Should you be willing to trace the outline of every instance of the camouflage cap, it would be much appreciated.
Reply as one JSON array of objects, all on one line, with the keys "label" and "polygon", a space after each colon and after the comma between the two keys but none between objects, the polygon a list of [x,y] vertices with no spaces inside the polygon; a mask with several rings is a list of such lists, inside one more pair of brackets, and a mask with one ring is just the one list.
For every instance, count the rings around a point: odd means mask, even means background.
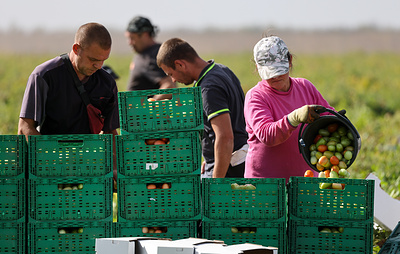
[{"label": "camouflage cap", "polygon": [[276,36],[270,36],[262,39],[256,44],[253,51],[255,60],[260,77],[265,80],[281,75],[285,74],[289,72],[289,68],[288,49],[286,45],[283,40]]},{"label": "camouflage cap", "polygon": [[154,27],[151,23],[150,20],[144,17],[139,16],[135,16],[129,23],[127,29],[127,31],[133,33],[152,32],[154,31]]}]

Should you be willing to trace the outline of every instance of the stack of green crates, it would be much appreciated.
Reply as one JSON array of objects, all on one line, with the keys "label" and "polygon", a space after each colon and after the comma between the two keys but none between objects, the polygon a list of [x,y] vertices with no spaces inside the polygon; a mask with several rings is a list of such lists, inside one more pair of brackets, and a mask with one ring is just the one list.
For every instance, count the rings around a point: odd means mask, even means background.
[{"label": "stack of green crates", "polygon": [[25,180],[26,158],[26,140],[24,135],[0,135],[0,253],[26,254],[26,242],[26,185]]},{"label": "stack of green crates", "polygon": [[[116,136],[116,147],[118,175],[117,193],[118,197],[118,216],[115,225],[114,237],[140,236],[179,239],[197,236],[198,223],[201,218],[200,183],[201,149],[201,139],[200,135],[203,128],[202,100],[200,87],[162,89],[119,92],[119,108],[121,131],[121,135]],[[171,94],[171,99],[155,101],[148,98],[157,94]],[[167,140],[166,144],[152,144],[148,141],[157,139]]]},{"label": "stack of green crates", "polygon": [[202,224],[202,234],[203,238],[215,240],[222,240],[227,244],[253,243],[265,246],[270,246],[277,247],[282,254],[286,253],[286,191],[285,179],[281,178],[253,178],[249,179],[237,178],[207,178],[202,180],[202,213],[203,217]]},{"label": "stack of green crates", "polygon": [[28,254],[41,253],[95,253],[95,238],[111,237],[113,232],[112,200],[113,188],[113,152],[113,138],[111,134],[98,135],[94,134],[82,134],[78,135],[49,135],[29,136],[28,145],[28,180],[27,184],[28,208],[27,214]]},{"label": "stack of green crates", "polygon": [[[309,254],[318,253],[343,254],[353,254],[358,253],[369,254],[373,253],[373,233],[374,181],[361,179],[342,179],[307,177],[291,177],[288,186],[288,227],[289,253],[305,253]],[[320,183],[339,183],[344,184],[344,189],[320,189]]]}]

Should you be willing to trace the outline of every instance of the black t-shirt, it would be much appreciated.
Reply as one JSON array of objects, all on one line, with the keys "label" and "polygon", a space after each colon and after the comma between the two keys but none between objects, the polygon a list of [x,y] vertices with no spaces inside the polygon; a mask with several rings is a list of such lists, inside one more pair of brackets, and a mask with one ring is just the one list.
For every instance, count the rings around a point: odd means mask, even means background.
[{"label": "black t-shirt", "polygon": [[[29,78],[25,92],[20,113],[20,117],[35,120],[39,126],[41,134],[89,134],[90,130],[86,107],[82,100],[74,83],[73,78],[64,64],[62,58],[58,56],[36,67]],[[102,115],[106,116],[103,131],[110,131],[119,128],[118,102],[117,97],[118,92],[116,84],[112,76],[102,69],[94,73],[84,85],[84,87],[93,105],[102,111]]]},{"label": "black t-shirt", "polygon": [[162,69],[157,66],[156,59],[157,54],[161,45],[157,43],[148,48],[139,54],[135,55],[134,60],[134,68],[131,70],[127,90],[129,91],[138,90],[157,89],[161,88],[159,83],[166,75]]},{"label": "black t-shirt", "polygon": [[204,133],[202,143],[202,152],[205,160],[208,164],[214,162],[214,150],[215,134],[211,126],[210,120],[214,117],[228,112],[230,115],[234,137],[234,151],[237,150],[247,143],[247,135],[244,116],[244,93],[239,80],[233,72],[227,67],[221,64],[215,64],[213,67],[214,62],[209,60],[209,65],[201,72],[200,77],[204,77],[195,84],[195,86],[201,86],[203,102],[204,116]]}]

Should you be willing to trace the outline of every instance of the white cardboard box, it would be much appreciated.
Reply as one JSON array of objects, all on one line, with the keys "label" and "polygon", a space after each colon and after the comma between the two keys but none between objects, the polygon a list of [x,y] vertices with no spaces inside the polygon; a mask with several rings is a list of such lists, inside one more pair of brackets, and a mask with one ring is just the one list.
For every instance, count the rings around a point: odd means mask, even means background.
[{"label": "white cardboard box", "polygon": [[240,244],[225,246],[222,248],[222,252],[219,254],[278,254],[278,248],[272,247],[267,247],[255,244],[246,243],[244,244]]},{"label": "white cardboard box", "polygon": [[400,220],[400,201],[393,198],[383,190],[380,186],[381,180],[371,172],[366,179],[370,179],[375,180],[374,206],[374,217],[377,222],[383,227],[392,231],[395,229]]},{"label": "white cardboard box", "polygon": [[188,238],[186,239],[181,239],[169,242],[169,243],[158,246],[158,250],[157,254],[194,254],[199,246],[210,245],[211,245],[215,248],[216,245],[223,245],[223,241],[217,241],[198,238]]},{"label": "white cardboard box", "polygon": [[121,237],[117,238],[97,238],[95,244],[95,248],[96,254],[155,254],[157,245],[163,242],[169,242],[172,240],[168,239],[146,237]]}]

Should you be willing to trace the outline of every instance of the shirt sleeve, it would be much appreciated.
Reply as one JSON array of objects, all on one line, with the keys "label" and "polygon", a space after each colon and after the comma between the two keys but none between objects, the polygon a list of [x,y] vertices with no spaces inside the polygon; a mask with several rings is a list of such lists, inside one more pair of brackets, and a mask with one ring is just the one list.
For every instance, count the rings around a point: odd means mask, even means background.
[{"label": "shirt sleeve", "polygon": [[274,119],[272,115],[272,110],[269,105],[265,101],[266,99],[258,93],[250,93],[252,92],[246,94],[245,106],[244,111],[246,123],[246,127],[248,132],[253,132],[256,137],[263,143],[267,146],[275,146],[280,144],[286,141],[291,135],[296,128],[291,126],[286,116],[276,121]]},{"label": "shirt sleeve", "polygon": [[47,98],[48,86],[47,82],[40,76],[36,74],[30,74],[25,91],[21,107],[20,116],[21,118],[25,118],[32,119],[40,125],[44,121],[45,109],[45,103]]},{"label": "shirt sleeve", "polygon": [[229,113],[229,108],[227,102],[227,95],[226,93],[221,87],[217,86],[210,86],[210,85],[203,88],[202,89],[203,105],[204,111],[206,115],[208,121],[217,116],[225,113]]}]

